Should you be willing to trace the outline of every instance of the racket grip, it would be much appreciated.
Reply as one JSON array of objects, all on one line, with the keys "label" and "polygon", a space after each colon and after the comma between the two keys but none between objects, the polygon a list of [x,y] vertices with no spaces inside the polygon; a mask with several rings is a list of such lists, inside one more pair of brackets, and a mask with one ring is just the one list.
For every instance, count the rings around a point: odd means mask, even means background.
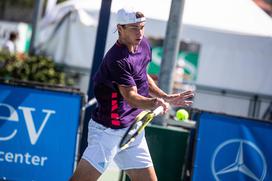
[{"label": "racket grip", "polygon": [[157,107],[154,111],[153,110],[154,116],[156,116],[163,112],[163,106],[161,106]]}]

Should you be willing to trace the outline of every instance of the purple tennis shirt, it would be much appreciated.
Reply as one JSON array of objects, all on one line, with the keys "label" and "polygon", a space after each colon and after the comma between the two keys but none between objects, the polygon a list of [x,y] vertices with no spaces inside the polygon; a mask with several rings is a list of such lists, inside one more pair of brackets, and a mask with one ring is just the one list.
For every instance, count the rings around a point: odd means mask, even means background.
[{"label": "purple tennis shirt", "polygon": [[149,91],[147,75],[147,66],[151,59],[151,48],[149,43],[146,38],[143,38],[140,43],[135,53],[129,52],[126,46],[116,42],[113,46],[107,53],[104,58],[101,64],[99,69],[96,73],[93,79],[94,83],[94,94],[97,100],[97,106],[92,114],[92,119],[97,122],[107,127],[112,127],[110,128],[117,129],[127,127],[131,125],[135,118],[142,110],[140,109],[131,107],[119,92],[118,85],[124,85],[129,87],[136,86],[138,94],[145,96],[149,96]]}]

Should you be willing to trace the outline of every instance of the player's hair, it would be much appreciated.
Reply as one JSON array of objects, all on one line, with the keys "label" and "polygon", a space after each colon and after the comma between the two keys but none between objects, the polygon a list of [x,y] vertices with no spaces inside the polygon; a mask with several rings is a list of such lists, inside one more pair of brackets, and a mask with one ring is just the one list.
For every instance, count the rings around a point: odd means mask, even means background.
[{"label": "player's hair", "polygon": [[140,12],[136,12],[136,18],[143,18],[144,16],[144,14]]}]

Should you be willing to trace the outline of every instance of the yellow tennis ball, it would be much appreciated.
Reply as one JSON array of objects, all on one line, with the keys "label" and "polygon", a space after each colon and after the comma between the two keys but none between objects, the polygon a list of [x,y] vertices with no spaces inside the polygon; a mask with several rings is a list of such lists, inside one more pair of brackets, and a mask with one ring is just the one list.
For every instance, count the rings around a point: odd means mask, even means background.
[{"label": "yellow tennis ball", "polygon": [[189,113],[184,109],[179,109],[176,113],[176,118],[181,121],[186,120],[189,118]]}]

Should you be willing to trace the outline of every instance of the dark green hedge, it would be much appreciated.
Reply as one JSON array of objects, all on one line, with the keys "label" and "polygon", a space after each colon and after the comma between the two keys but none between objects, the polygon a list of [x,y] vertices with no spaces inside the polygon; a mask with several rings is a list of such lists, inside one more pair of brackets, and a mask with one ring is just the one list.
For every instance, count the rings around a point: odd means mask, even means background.
[{"label": "dark green hedge", "polygon": [[0,77],[6,79],[15,79],[25,81],[34,81],[38,82],[56,85],[73,86],[75,82],[72,76],[67,74],[63,72],[61,67],[59,67],[50,59],[46,57],[42,56],[38,56],[18,55],[16,56],[3,53],[0,52]]}]

